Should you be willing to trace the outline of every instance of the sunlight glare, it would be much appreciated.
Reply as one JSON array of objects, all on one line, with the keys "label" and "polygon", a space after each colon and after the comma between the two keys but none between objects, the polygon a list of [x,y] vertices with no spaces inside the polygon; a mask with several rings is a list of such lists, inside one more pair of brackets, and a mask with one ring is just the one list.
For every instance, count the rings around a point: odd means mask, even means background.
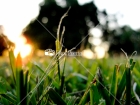
[{"label": "sunlight glare", "polygon": [[96,28],[92,28],[89,30],[92,35],[97,38],[98,38],[102,37],[103,33],[102,33],[101,29],[94,27]]},{"label": "sunlight glare", "polygon": [[32,50],[32,46],[28,44],[26,44],[26,40],[23,36],[19,36],[21,37],[18,37],[15,43],[15,47],[14,54],[17,58],[18,53],[20,52],[22,58],[24,58],[28,56],[28,54],[29,56]]},{"label": "sunlight glare", "polygon": [[88,59],[93,59],[94,58],[94,54],[90,49],[86,49],[82,51],[82,56]]},{"label": "sunlight glare", "polygon": [[[23,59],[24,58],[30,54],[32,49],[32,46],[28,44],[26,44],[26,40],[25,38],[20,36],[22,32],[23,29],[29,24],[31,20],[33,20],[38,16],[40,7],[39,8],[39,3],[40,3],[44,0],[35,0],[37,1],[31,0],[20,0],[22,1],[16,0],[11,0],[13,1],[5,0],[1,0],[0,3],[0,25],[3,25],[4,27],[4,33],[8,38],[8,39],[14,43],[15,43],[15,49],[14,53],[16,57],[19,51]],[[9,8],[11,9],[7,9],[7,7]],[[45,22],[47,22],[46,19]]]},{"label": "sunlight glare", "polygon": [[88,41],[92,44],[96,46],[100,45],[102,41],[101,38],[99,38],[89,37]]},{"label": "sunlight glare", "polygon": [[105,57],[106,52],[104,48],[100,46],[96,46],[94,49],[96,54],[96,56],[99,60],[100,59],[102,58]]}]

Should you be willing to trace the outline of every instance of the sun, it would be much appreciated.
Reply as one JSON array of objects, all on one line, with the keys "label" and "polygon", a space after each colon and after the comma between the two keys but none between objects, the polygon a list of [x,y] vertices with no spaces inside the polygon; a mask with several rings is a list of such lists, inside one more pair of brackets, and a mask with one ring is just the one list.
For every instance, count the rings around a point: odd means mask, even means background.
[{"label": "sun", "polygon": [[22,36],[18,36],[20,37],[17,37],[15,42],[13,43],[15,43],[15,47],[14,52],[15,58],[18,54],[19,53],[20,53],[22,58],[24,58],[31,54],[32,50],[32,46],[30,44],[26,44],[26,38]]}]

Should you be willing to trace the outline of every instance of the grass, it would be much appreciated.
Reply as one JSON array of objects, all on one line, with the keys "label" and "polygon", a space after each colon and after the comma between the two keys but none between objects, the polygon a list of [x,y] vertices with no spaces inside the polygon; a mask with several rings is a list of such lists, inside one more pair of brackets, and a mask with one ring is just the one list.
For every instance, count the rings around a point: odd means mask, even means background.
[{"label": "grass", "polygon": [[[131,59],[133,57],[121,59],[123,60],[113,58],[109,58],[90,60],[80,57],[74,57],[68,58],[65,56],[60,55],[62,47],[62,42],[61,42],[65,27],[63,31],[60,39],[59,33],[56,40],[56,53],[57,53],[54,57],[48,58],[44,58],[42,62],[40,58],[35,58],[38,60],[33,60],[34,62],[30,61],[25,65],[23,66],[22,58],[21,58],[20,54],[15,58],[12,48],[9,52],[9,65],[6,63],[1,63],[0,66],[0,81],[0,104],[7,105],[55,105],[53,104],[62,105],[89,105],[87,104],[94,105],[136,105],[140,104],[139,93],[140,95],[140,78],[139,80],[140,74],[140,61],[136,59]],[[7,76],[2,76],[7,73],[4,69],[8,69],[9,75]],[[66,13],[62,18],[64,18],[67,14]],[[61,25],[61,20],[59,26]]]},{"label": "grass", "polygon": [[[140,85],[139,78],[140,74],[139,70],[140,66],[140,61],[133,61],[133,59],[130,59],[129,62],[119,62],[112,58],[107,59],[95,60],[88,60],[84,58],[64,58],[59,60],[60,64],[60,79],[59,79],[56,59],[52,60],[53,58],[49,59],[48,62],[44,58],[44,62],[38,64],[29,62],[26,66],[26,68],[23,68],[22,65],[20,56],[15,60],[15,64],[17,60],[19,63],[15,65],[14,62],[11,62],[11,68],[6,65],[1,65],[1,67],[7,66],[6,67],[13,72],[16,71],[15,76],[12,72],[8,77],[2,76],[4,72],[1,73],[0,84],[0,103],[5,105],[9,105],[13,104],[14,105],[18,104],[29,105],[34,105],[63,104],[73,105],[77,104],[82,105],[88,104],[95,105],[122,105],[135,104],[135,105],[139,104],[137,96],[140,92]],[[137,83],[135,90],[133,90],[134,83]],[[13,61],[11,55],[9,60]],[[112,60],[116,61],[113,65]],[[38,63],[40,61],[37,59]],[[44,68],[47,67],[47,69]]]}]

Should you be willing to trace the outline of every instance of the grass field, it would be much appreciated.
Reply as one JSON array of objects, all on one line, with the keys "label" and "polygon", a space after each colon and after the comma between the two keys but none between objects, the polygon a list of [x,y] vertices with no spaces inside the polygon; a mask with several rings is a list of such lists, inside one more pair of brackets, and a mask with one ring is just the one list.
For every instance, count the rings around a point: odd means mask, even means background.
[{"label": "grass field", "polygon": [[10,55],[10,59],[6,58],[1,58],[0,63],[0,103],[4,105],[12,105],[10,104],[17,105],[15,104],[22,105],[50,105],[54,104],[61,105],[77,105],[75,104],[82,105],[88,104],[93,105],[134,105],[139,105],[140,84],[139,80],[140,74],[140,61],[136,58],[131,58],[128,60],[125,58],[109,58],[89,60],[81,57],[64,57],[59,60],[60,72],[58,69],[57,61],[56,57],[35,57],[31,60],[24,66],[21,62],[22,58],[19,56],[15,59],[11,50]]}]

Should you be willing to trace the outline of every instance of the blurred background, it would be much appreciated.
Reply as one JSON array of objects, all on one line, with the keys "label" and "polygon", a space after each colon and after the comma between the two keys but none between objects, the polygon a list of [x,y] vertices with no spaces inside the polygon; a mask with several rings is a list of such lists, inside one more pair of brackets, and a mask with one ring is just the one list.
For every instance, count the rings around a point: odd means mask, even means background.
[{"label": "blurred background", "polygon": [[29,54],[33,48],[35,54],[39,51],[36,49],[40,49],[40,52],[45,50],[46,49],[55,49],[55,44],[57,29],[60,19],[65,12],[71,7],[67,17],[63,21],[61,27],[65,26],[65,31],[63,41],[63,49],[67,48],[69,50],[76,46],[76,51],[81,51],[84,57],[89,58],[102,58],[106,56],[119,56],[122,54],[121,47],[129,55],[136,50],[139,55],[140,49],[140,23],[139,18],[140,20],[139,9],[140,9],[139,5],[140,1],[138,0],[133,1],[131,0],[127,1],[127,0],[84,0],[10,0],[12,1],[4,0],[0,0],[0,56],[4,55],[6,49],[7,51],[7,43],[15,47],[15,55],[20,51],[23,57]]}]

